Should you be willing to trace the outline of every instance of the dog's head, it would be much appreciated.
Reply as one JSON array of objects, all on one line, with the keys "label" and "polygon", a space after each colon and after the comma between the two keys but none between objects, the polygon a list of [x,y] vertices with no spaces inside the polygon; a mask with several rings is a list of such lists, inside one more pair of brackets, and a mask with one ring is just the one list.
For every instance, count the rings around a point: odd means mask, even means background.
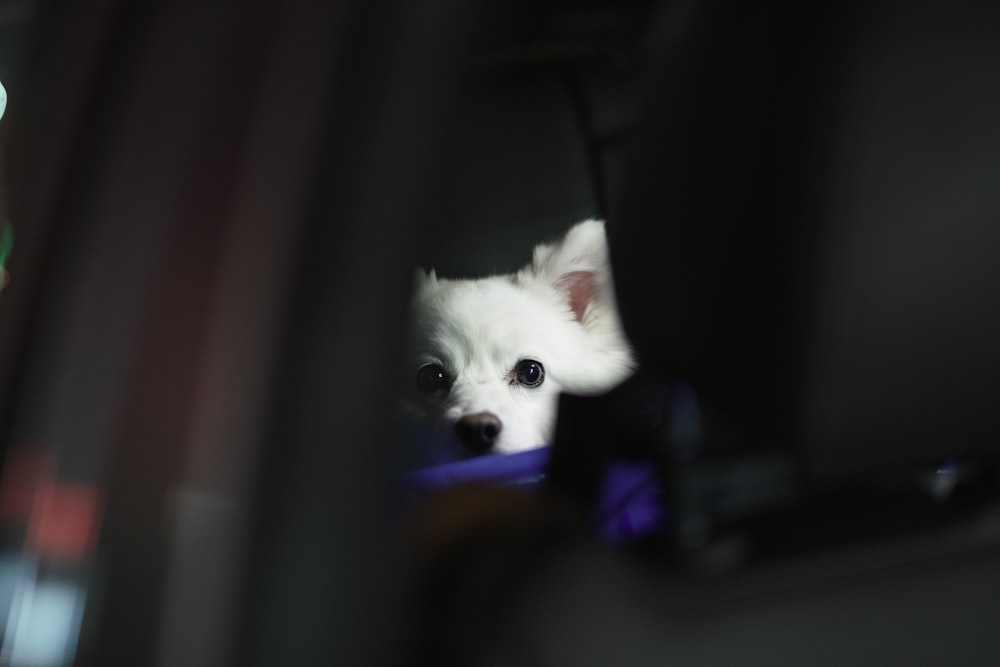
[{"label": "dog's head", "polygon": [[420,272],[413,307],[413,355],[414,389],[408,404],[420,413],[441,421],[470,453],[511,453],[546,445],[553,429],[559,392],[590,394],[606,391],[625,379],[633,371],[633,358],[618,321],[603,223],[589,220],[573,227],[560,242],[535,248],[533,262],[515,274],[472,280],[445,280]]}]

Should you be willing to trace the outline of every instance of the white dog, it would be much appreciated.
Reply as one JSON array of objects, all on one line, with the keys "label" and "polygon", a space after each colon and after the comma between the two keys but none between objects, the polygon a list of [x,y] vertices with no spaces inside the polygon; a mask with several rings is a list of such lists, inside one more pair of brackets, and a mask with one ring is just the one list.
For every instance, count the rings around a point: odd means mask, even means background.
[{"label": "white dog", "polygon": [[419,414],[437,419],[456,435],[469,454],[512,453],[546,445],[553,431],[559,393],[590,394],[606,392],[627,378],[635,368],[632,352],[621,328],[615,300],[603,222],[591,220],[574,225],[560,242],[535,247],[532,263],[515,274],[472,280],[447,280],[420,271],[413,306],[415,391],[408,402]]}]

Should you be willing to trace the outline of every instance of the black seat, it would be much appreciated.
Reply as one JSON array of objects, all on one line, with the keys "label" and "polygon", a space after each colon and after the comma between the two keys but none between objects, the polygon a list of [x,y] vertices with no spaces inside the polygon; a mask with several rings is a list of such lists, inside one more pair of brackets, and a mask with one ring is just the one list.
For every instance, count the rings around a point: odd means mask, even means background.
[{"label": "black seat", "polygon": [[746,450],[775,447],[793,453],[813,475],[836,476],[971,457],[997,458],[1000,453],[1000,421],[994,417],[1000,392],[1000,191],[993,182],[1000,171],[1000,40],[1000,8],[982,3],[885,3],[861,9],[833,7],[807,14],[786,2],[705,3],[668,45],[646,121],[612,200],[612,250],[623,318],[647,371],[693,384],[706,408],[705,445]]}]

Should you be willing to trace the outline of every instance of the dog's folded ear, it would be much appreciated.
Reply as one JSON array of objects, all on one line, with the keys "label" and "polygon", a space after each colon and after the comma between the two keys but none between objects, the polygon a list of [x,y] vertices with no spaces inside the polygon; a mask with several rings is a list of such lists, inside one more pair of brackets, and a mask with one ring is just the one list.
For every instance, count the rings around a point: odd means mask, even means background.
[{"label": "dog's folded ear", "polygon": [[574,225],[561,240],[552,244],[540,245],[535,248],[532,263],[521,272],[520,277],[543,281],[565,295],[568,304],[577,320],[584,323],[592,305],[610,297],[610,271],[605,227],[602,221],[588,220]]}]

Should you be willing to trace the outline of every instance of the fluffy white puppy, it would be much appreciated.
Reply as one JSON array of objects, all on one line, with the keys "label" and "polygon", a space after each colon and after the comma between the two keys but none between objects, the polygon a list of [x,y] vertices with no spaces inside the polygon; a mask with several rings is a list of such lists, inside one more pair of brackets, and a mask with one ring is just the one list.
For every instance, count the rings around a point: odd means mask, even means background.
[{"label": "fluffy white puppy", "polygon": [[468,454],[513,453],[547,445],[554,426],[559,393],[592,394],[605,392],[626,379],[635,370],[633,355],[621,327],[615,301],[604,224],[594,219],[574,225],[559,242],[535,247],[533,261],[517,273],[472,280],[446,280],[420,271],[414,299],[412,346],[415,389],[407,403],[420,414],[437,420],[456,436]]}]

